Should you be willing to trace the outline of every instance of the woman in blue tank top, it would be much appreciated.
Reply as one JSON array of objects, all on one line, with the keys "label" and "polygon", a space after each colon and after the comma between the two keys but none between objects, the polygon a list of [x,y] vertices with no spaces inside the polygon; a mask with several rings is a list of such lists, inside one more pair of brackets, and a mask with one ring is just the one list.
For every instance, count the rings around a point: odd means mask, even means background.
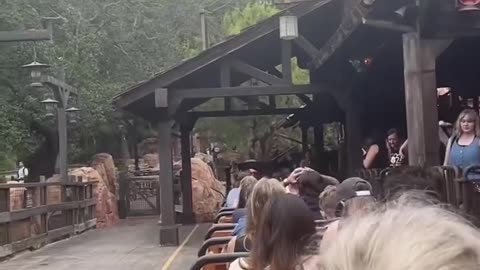
[{"label": "woman in blue tank top", "polygon": [[[480,165],[480,119],[478,113],[471,109],[466,109],[460,113],[455,124],[455,128],[453,136],[449,140],[447,147],[444,165],[456,166],[463,169],[464,169],[471,165]],[[480,174],[476,173],[472,173],[467,176],[468,180],[480,180]]]}]

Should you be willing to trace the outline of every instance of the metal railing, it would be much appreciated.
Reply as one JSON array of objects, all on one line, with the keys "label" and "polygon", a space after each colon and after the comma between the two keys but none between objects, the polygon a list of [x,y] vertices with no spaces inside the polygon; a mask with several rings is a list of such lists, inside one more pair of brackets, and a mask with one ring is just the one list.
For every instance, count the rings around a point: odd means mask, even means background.
[{"label": "metal railing", "polygon": [[80,183],[73,183],[58,182],[54,183],[0,184],[0,259],[24,250],[38,248],[48,243],[56,241],[87,230],[96,226],[96,202],[94,194],[96,182]]}]

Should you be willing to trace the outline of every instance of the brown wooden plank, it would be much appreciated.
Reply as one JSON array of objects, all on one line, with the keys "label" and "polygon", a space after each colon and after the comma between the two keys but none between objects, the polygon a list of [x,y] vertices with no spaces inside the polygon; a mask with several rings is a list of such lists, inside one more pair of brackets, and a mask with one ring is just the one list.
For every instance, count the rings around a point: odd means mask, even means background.
[{"label": "brown wooden plank", "polygon": [[294,39],[294,43],[304,51],[311,59],[312,60],[314,60],[317,55],[320,54],[320,51],[306,38],[302,35],[298,35],[300,36],[296,39]]},{"label": "brown wooden plank", "polygon": [[[284,85],[288,84],[286,80],[279,78],[264,71],[258,68],[248,64],[242,61],[237,59],[229,60],[230,66],[232,69],[256,79],[257,79],[267,84],[272,85]],[[221,85],[224,86],[228,86],[226,85]]]},{"label": "brown wooden plank", "polygon": [[436,74],[435,69],[437,56],[445,49],[447,48],[451,41],[428,40],[424,40],[420,38],[418,33],[408,33],[403,35],[404,68],[405,82],[405,97],[407,113],[408,144],[409,164],[413,166],[433,166],[440,165],[438,127],[438,115],[436,89]]},{"label": "brown wooden plank", "polygon": [[0,31],[0,42],[13,42],[34,41],[44,41],[51,40],[52,38],[52,32],[48,30],[42,30],[44,29],[40,30],[36,30],[18,31]]},{"label": "brown wooden plank", "polygon": [[96,204],[96,199],[88,199],[88,200],[63,203],[59,204],[49,205],[40,206],[32,208],[13,211],[6,213],[0,213],[0,224],[10,222],[16,221],[28,218],[34,216],[43,214],[51,212],[67,210],[79,208],[83,208],[91,206]]},{"label": "brown wooden plank", "polygon": [[48,231],[47,236],[47,238],[50,242],[66,236],[70,236],[74,234],[75,231],[73,230],[75,229],[73,225],[69,225],[62,228],[60,228]]},{"label": "brown wooden plank", "polygon": [[184,89],[178,89],[172,92],[172,98],[179,99],[209,98],[222,97],[233,97],[256,96],[281,95],[309,94],[325,92],[334,92],[334,89],[330,86],[326,84],[311,84],[307,85],[293,85],[271,86],[246,86],[230,87],[208,88]]}]

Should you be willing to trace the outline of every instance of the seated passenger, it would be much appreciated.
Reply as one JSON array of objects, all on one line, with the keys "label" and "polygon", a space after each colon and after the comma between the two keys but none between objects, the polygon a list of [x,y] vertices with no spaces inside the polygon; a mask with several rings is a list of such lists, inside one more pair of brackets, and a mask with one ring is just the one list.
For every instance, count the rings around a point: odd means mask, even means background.
[{"label": "seated passenger", "polygon": [[456,214],[436,206],[409,202],[408,197],[391,204],[382,211],[368,214],[360,218],[354,217],[345,221],[334,242],[327,246],[322,246],[316,269],[329,270],[438,270],[480,269],[480,234],[479,230],[463,218]]},{"label": "seated passenger", "polygon": [[334,185],[328,185],[320,195],[319,198],[319,203],[322,215],[326,220],[333,220],[337,218],[335,214],[337,205],[336,197],[336,193],[337,187]]},{"label": "seated passenger", "polygon": [[[355,216],[362,216],[376,209],[376,201],[373,195],[371,184],[365,180],[357,177],[353,177],[345,180],[337,186],[336,195],[337,215],[344,218]],[[328,225],[323,237],[322,246],[327,245],[335,239],[337,232],[342,222],[340,219]]]},{"label": "seated passenger", "polygon": [[338,180],[332,177],[320,174],[312,169],[310,168],[296,168],[287,179],[283,182],[286,187],[287,192],[292,194],[299,195],[309,207],[314,214],[317,220],[323,219],[323,216],[321,214],[319,204],[319,196],[326,186],[331,185],[338,185]]},{"label": "seated passenger", "polygon": [[234,210],[232,217],[233,223],[238,223],[239,219],[245,216],[246,216],[246,208],[245,208],[249,197],[250,197],[253,188],[257,182],[256,178],[252,176],[246,176],[241,180],[240,185],[240,194],[237,209]]},{"label": "seated passenger", "polygon": [[231,240],[227,249],[229,251],[248,251],[249,249],[244,243],[249,241],[249,239],[253,239],[263,208],[268,200],[281,194],[285,194],[285,190],[278,180],[274,179],[262,179],[257,182],[247,203],[247,216],[240,218],[233,233],[235,237]]},{"label": "seated passenger", "polygon": [[238,206],[240,190],[240,183],[242,179],[249,175],[249,173],[240,171],[235,177],[235,181],[233,183],[233,188],[228,192],[226,200],[225,207],[230,208],[235,208]]},{"label": "seated passenger", "polygon": [[315,237],[316,231],[314,217],[309,209],[300,198],[291,194],[283,194],[269,200],[264,209],[261,216],[252,246],[251,255],[249,258],[236,259],[230,266],[228,270],[255,269],[283,270],[310,269],[313,265],[312,256],[316,254],[318,246]]}]

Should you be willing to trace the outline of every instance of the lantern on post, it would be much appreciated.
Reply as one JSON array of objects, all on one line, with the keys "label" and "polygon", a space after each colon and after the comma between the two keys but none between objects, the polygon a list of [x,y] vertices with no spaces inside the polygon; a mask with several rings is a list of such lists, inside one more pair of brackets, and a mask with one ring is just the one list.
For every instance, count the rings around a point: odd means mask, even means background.
[{"label": "lantern on post", "polygon": [[30,85],[32,87],[39,88],[43,87],[43,85],[41,81],[42,71],[51,66],[44,64],[40,63],[36,61],[33,61],[32,63],[24,65],[21,67],[32,71],[30,73],[32,81]]},{"label": "lantern on post", "polygon": [[76,124],[80,119],[80,109],[76,107],[71,107],[67,109],[66,110],[67,114],[69,123],[74,124]]},{"label": "lantern on post", "polygon": [[280,30],[280,38],[284,40],[292,40],[298,38],[298,18],[295,16],[290,15],[280,16],[279,32]]},{"label": "lantern on post", "polygon": [[21,66],[24,68],[31,71],[30,76],[31,74],[32,83],[29,85],[32,87],[41,88],[43,85],[41,81],[42,71],[50,66],[46,64],[44,64],[37,62],[37,56],[35,42],[33,46],[34,54],[34,58],[32,63]]},{"label": "lantern on post", "polygon": [[55,115],[55,111],[59,102],[59,101],[47,96],[44,100],[41,101],[42,104],[44,104],[46,111],[45,117],[52,117]]}]

